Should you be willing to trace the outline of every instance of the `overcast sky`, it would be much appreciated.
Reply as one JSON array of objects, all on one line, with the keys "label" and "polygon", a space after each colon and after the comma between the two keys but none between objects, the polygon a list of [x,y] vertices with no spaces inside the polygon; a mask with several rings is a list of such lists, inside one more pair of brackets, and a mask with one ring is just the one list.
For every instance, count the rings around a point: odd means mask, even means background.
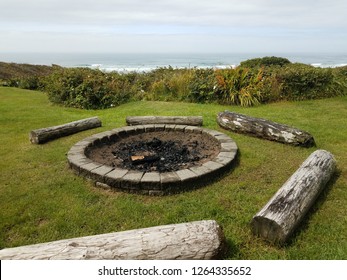
[{"label": "overcast sky", "polygon": [[199,52],[329,52],[347,52],[347,0],[0,0],[0,52]]}]

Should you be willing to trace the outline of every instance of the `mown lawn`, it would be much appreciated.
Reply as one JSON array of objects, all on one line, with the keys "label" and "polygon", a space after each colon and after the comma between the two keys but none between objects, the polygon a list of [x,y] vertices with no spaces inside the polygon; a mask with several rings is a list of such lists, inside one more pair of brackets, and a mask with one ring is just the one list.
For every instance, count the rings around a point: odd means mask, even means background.
[{"label": "mown lawn", "polygon": [[[0,248],[11,247],[75,237],[160,225],[206,219],[214,219],[223,227],[229,246],[228,259],[347,259],[347,97],[301,102],[283,102],[251,108],[229,107],[217,105],[154,102],[133,102],[108,110],[90,111],[59,107],[50,103],[44,93],[11,88],[0,88]],[[74,143],[92,134],[125,125],[125,117],[129,115],[203,115],[205,127],[223,131],[235,140],[239,148],[238,162],[233,171],[211,185],[192,191],[165,197],[152,197],[109,192],[93,187],[91,183],[77,176],[68,168],[66,154]],[[281,248],[266,243],[251,234],[249,224],[252,217],[315,149],[325,149],[334,154],[338,163],[338,174],[321,195],[306,219],[287,245]],[[273,120],[309,131],[315,138],[318,147],[308,148],[294,147],[231,133],[219,128],[216,122],[216,114],[226,109]],[[29,142],[28,134],[30,130],[64,123],[96,115],[104,122],[102,127],[55,140],[43,145],[34,145]]]}]

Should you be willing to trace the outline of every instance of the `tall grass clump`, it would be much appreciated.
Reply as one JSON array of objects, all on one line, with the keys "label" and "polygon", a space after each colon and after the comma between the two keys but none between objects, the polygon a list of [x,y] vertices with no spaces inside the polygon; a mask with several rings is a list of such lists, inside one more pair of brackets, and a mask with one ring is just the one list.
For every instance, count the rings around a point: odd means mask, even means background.
[{"label": "tall grass clump", "polygon": [[215,89],[219,103],[225,104],[229,104],[245,106],[250,106],[257,105],[261,103],[265,95],[265,81],[262,68],[256,71],[252,71],[247,68],[239,67],[235,69],[227,69],[219,70],[215,71],[216,83]]}]

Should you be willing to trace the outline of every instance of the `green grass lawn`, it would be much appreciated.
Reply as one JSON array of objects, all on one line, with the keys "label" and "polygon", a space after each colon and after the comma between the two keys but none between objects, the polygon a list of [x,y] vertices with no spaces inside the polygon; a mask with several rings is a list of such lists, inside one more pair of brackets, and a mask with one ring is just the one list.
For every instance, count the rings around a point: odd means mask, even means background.
[{"label": "green grass lawn", "polygon": [[[0,88],[0,248],[18,246],[89,235],[205,219],[214,219],[223,227],[229,246],[228,259],[347,259],[347,97],[302,102],[278,103],[251,108],[230,107],[218,105],[154,102],[133,102],[112,109],[91,111],[60,107],[50,103],[44,93],[11,88]],[[90,135],[125,125],[125,117],[131,115],[203,115],[204,127],[222,131],[234,139],[239,147],[238,162],[233,171],[211,185],[192,191],[166,197],[153,197],[110,192],[95,188],[91,183],[75,175],[68,167],[66,154],[72,145]],[[337,160],[339,173],[320,196],[307,217],[286,246],[279,248],[254,237],[251,233],[249,224],[252,218],[315,149],[325,149],[333,153]],[[316,140],[317,147],[307,149],[295,147],[227,132],[216,124],[216,114],[226,109],[294,126],[310,132]],[[34,129],[60,124],[97,115],[102,121],[102,127],[55,140],[43,145],[34,145],[29,142],[29,132]]]}]

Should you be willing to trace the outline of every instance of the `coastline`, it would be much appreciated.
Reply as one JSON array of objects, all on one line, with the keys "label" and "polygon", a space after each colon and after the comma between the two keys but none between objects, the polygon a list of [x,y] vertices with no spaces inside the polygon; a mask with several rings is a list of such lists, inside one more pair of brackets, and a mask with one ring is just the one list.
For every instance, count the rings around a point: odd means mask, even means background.
[{"label": "coastline", "polygon": [[184,68],[234,68],[241,62],[248,59],[267,56],[277,56],[287,58],[292,62],[304,63],[317,67],[323,68],[347,66],[347,53],[332,54],[326,53],[230,53],[221,53],[217,54],[209,53],[157,53],[153,54],[149,53],[0,53],[0,61],[10,63],[24,63],[36,65],[58,65],[64,67],[87,67],[93,69],[99,69],[106,72],[116,71],[119,72],[146,72],[165,67],[171,67],[179,69]]}]

